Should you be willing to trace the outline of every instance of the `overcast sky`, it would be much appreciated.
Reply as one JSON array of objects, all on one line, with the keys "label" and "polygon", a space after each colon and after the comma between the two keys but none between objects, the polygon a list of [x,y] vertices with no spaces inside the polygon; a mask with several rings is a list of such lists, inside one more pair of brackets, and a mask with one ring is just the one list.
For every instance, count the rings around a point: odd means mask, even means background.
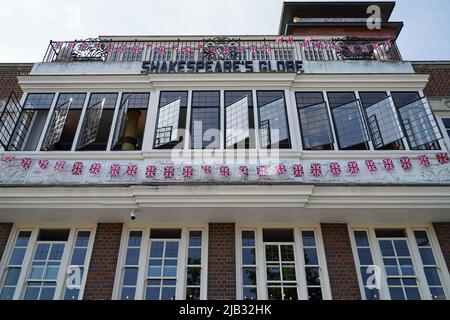
[{"label": "overcast sky", "polygon": [[[69,40],[96,37],[100,35],[183,35],[196,34],[200,35],[217,34],[225,35],[262,34],[277,34],[279,25],[282,4],[282,0],[114,0],[1,0],[0,13],[0,62],[32,62],[41,61],[50,40]],[[399,39],[399,44],[404,60],[450,60],[450,0],[398,0],[391,20],[406,22]]]}]

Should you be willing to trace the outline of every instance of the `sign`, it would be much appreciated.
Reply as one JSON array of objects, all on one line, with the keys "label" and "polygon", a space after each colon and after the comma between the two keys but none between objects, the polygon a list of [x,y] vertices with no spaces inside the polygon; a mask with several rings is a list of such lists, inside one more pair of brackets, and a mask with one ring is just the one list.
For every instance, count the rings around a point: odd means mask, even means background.
[{"label": "sign", "polygon": [[303,72],[303,62],[300,60],[250,60],[243,61],[239,60],[213,60],[181,61],[144,61],[142,65],[142,73],[146,74],[151,73],[251,73],[255,72],[268,73],[294,73]]}]

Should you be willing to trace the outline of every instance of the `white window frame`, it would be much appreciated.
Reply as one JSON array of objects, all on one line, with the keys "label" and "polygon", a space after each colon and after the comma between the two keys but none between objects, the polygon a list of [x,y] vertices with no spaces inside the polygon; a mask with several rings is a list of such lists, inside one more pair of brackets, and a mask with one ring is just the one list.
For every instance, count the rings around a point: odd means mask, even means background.
[{"label": "white window frame", "polygon": [[115,276],[114,286],[112,300],[121,300],[121,294],[124,266],[128,244],[128,238],[130,231],[141,231],[142,235],[139,259],[138,272],[135,296],[135,300],[145,300],[145,294],[148,264],[150,249],[150,229],[181,229],[181,236],[179,240],[179,247],[177,269],[177,276],[175,300],[185,300],[186,290],[187,254],[189,235],[189,231],[202,231],[201,267],[200,300],[207,300],[207,294],[208,255],[208,226],[203,224],[199,225],[178,225],[156,224],[136,226],[131,225],[125,225],[122,231],[121,242]]},{"label": "white window frame", "polygon": [[294,248],[295,270],[297,282],[297,291],[299,300],[307,300],[308,298],[306,279],[305,264],[303,250],[302,231],[313,231],[315,235],[317,253],[319,262],[320,275],[322,295],[323,300],[331,300],[332,298],[325,253],[320,226],[304,224],[300,225],[264,225],[251,225],[238,225],[235,230],[236,248],[236,296],[238,300],[243,300],[242,280],[242,231],[255,231],[255,236],[257,287],[257,294],[258,300],[268,300],[266,283],[267,283],[265,268],[266,264],[265,255],[265,243],[263,241],[263,229],[293,229],[294,235]]},{"label": "white window frame", "polygon": [[84,271],[80,290],[78,300],[82,300],[86,283],[95,236],[96,230],[96,226],[88,225],[81,225],[68,227],[67,225],[57,224],[59,225],[41,225],[37,226],[23,225],[14,225],[11,231],[4,253],[4,257],[9,257],[2,260],[0,264],[0,279],[3,279],[7,264],[17,237],[20,231],[30,231],[31,234],[25,255],[22,264],[22,269],[16,287],[13,300],[22,300],[25,293],[26,285],[32,262],[34,253],[37,246],[37,239],[40,229],[70,229],[68,239],[65,243],[65,246],[56,283],[56,287],[54,295],[54,300],[63,300],[65,295],[67,273],[62,270],[67,270],[71,260],[77,235],[79,231],[90,231],[89,243],[87,249],[84,266]]},{"label": "white window frame", "polygon": [[382,256],[378,240],[375,233],[375,229],[404,229],[406,233],[406,237],[409,250],[416,274],[417,284],[422,300],[431,300],[431,293],[429,289],[427,280],[423,269],[423,265],[414,234],[414,231],[426,231],[428,235],[438,268],[438,272],[447,299],[450,299],[450,279],[449,272],[433,227],[431,224],[419,224],[415,225],[395,224],[383,224],[375,225],[348,225],[348,229],[360,289],[362,300],[366,299],[364,288],[360,272],[360,267],[358,254],[356,248],[356,242],[354,234],[355,231],[366,231],[374,264],[380,266],[381,286],[379,290],[380,300],[391,300]]}]

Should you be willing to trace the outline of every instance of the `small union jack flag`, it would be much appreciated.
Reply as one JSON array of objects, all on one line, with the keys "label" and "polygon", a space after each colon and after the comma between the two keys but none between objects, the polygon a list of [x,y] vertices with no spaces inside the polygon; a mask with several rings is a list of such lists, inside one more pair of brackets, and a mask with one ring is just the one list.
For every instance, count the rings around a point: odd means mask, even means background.
[{"label": "small union jack flag", "polygon": [[81,175],[82,173],[83,167],[83,163],[81,162],[74,162],[72,169],[72,174],[75,175]]},{"label": "small union jack flag", "polygon": [[121,168],[119,164],[112,164],[110,168],[110,176],[113,177],[118,177],[120,174],[120,170]]},{"label": "small union jack flag", "polygon": [[193,175],[193,167],[191,166],[184,166],[183,169],[183,177],[186,178],[191,178]]},{"label": "small union jack flag", "polygon": [[146,168],[146,170],[145,177],[148,178],[154,178],[156,175],[156,166],[152,165],[148,165]]},{"label": "small union jack flag", "polygon": [[159,48],[158,46],[158,50],[160,53],[164,53],[166,48],[164,46],[160,46]]},{"label": "small union jack flag", "polygon": [[228,166],[220,166],[219,171],[220,175],[222,175],[224,177],[229,177],[230,173],[230,170]]},{"label": "small union jack flag", "polygon": [[286,174],[287,170],[285,164],[278,164],[276,168],[276,171],[278,175],[282,175]]},{"label": "small union jack flag", "polygon": [[427,168],[431,166],[431,164],[429,160],[428,156],[424,155],[419,155],[418,158],[420,161],[422,166]]},{"label": "small union jack flag", "polygon": [[267,176],[267,170],[266,166],[259,165],[256,169],[257,169],[257,174],[259,177],[266,176]]},{"label": "small union jack flag", "polygon": [[330,170],[332,175],[335,176],[339,176],[341,173],[342,172],[339,163],[335,162],[332,162],[330,165]]},{"label": "small union jack flag", "polygon": [[384,169],[387,171],[394,171],[395,167],[393,162],[392,159],[384,159],[383,162]]},{"label": "small union jack flag", "polygon": [[448,153],[444,152],[440,152],[436,154],[437,159],[440,164],[445,164],[449,163],[449,158]]},{"label": "small union jack flag", "polygon": [[250,47],[250,51],[253,53],[256,53],[257,51],[257,47],[255,45],[251,45]]},{"label": "small union jack flag", "polygon": [[277,37],[275,41],[277,44],[281,44],[283,41],[283,37],[281,36],[282,37]]},{"label": "small union jack flag", "polygon": [[185,47],[185,51],[186,55],[189,55],[191,51],[191,47],[190,46],[186,46],[188,47]]},{"label": "small union jack flag", "polygon": [[311,166],[311,175],[315,176],[313,177],[318,177],[322,175],[322,173],[321,164],[317,163],[312,163]]},{"label": "small union jack flag", "polygon": [[292,44],[294,39],[295,38],[291,35],[287,37],[287,42],[290,44]]},{"label": "small union jack flag", "polygon": [[202,168],[203,173],[206,174],[211,174],[212,172],[212,167],[209,165],[203,165]]},{"label": "small union jack flag", "polygon": [[269,53],[270,51],[270,46],[268,45],[264,45],[263,48],[264,52]]},{"label": "small union jack flag", "polygon": [[292,166],[293,172],[295,177],[303,177],[304,173],[303,166],[300,164],[295,164]]},{"label": "small union jack flag", "polygon": [[95,175],[99,174],[99,173],[101,169],[101,163],[92,163],[90,167],[89,172],[90,174]]},{"label": "small union jack flag", "polygon": [[137,174],[137,169],[138,171],[137,165],[133,164],[131,164],[127,166],[126,175],[131,177],[135,177]]},{"label": "small union jack flag", "polygon": [[14,157],[12,156],[4,156],[2,159],[3,162],[9,163],[14,160]]},{"label": "small union jack flag", "polygon": [[351,174],[358,174],[359,172],[359,167],[356,161],[351,161],[347,163],[348,172]]},{"label": "small union jack flag", "polygon": [[239,170],[242,176],[247,177],[249,175],[249,171],[248,166],[239,166]]},{"label": "small union jack flag", "polygon": [[49,160],[39,160],[38,165],[42,170],[46,170],[47,169],[49,164]]},{"label": "small union jack flag", "polygon": [[164,178],[168,179],[172,179],[173,178],[175,173],[175,169],[174,166],[170,165],[164,167]]},{"label": "small union jack flag", "polygon": [[374,161],[375,160],[365,160],[365,162],[367,169],[371,172],[375,172],[377,171],[377,167]]},{"label": "small union jack flag", "polygon": [[411,161],[409,157],[401,157],[400,160],[401,165],[404,170],[408,170],[412,169],[412,165]]},{"label": "small union jack flag", "polygon": [[21,165],[24,170],[28,170],[31,167],[32,163],[32,159],[28,158],[26,158],[21,160]]},{"label": "small union jack flag", "polygon": [[60,171],[64,170],[65,166],[65,161],[61,160],[60,160],[56,162],[54,166],[54,170],[56,171]]}]

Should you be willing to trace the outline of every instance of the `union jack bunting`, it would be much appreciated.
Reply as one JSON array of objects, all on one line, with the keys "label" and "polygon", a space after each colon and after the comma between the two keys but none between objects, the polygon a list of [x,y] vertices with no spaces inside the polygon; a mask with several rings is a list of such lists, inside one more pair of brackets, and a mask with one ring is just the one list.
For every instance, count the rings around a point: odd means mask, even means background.
[{"label": "union jack bunting", "polygon": [[341,173],[341,168],[339,164],[340,163],[334,162],[333,161],[330,165],[330,171],[333,176],[339,176]]},{"label": "union jack bunting", "polygon": [[289,36],[288,36],[286,41],[290,44],[292,44],[294,39],[295,38],[291,35]]},{"label": "union jack bunting", "polygon": [[183,169],[183,177],[186,178],[191,178],[193,175],[193,167],[191,166],[184,166]]},{"label": "union jack bunting", "polygon": [[303,166],[300,164],[295,164],[292,166],[293,172],[295,177],[303,177],[304,173]]},{"label": "union jack bunting", "polygon": [[42,170],[46,170],[47,169],[49,164],[49,160],[39,160],[38,165]]},{"label": "union jack bunting", "polygon": [[14,157],[12,156],[4,156],[2,159],[2,161],[8,163],[14,160]]},{"label": "union jack bunting", "polygon": [[387,171],[394,171],[395,167],[393,162],[392,159],[384,159],[383,162],[384,169]]},{"label": "union jack bunting", "polygon": [[74,162],[72,169],[72,174],[75,175],[81,175],[83,170],[83,163],[81,162]]},{"label": "union jack bunting", "polygon": [[374,161],[375,160],[365,160],[365,162],[367,169],[371,172],[375,172],[377,171],[377,167]]},{"label": "union jack bunting", "polygon": [[440,164],[445,164],[449,163],[449,158],[448,153],[444,152],[440,152],[436,154],[437,159]]},{"label": "union jack bunting", "polygon": [[317,163],[312,163],[311,166],[311,175],[315,177],[319,177],[323,175],[322,174],[321,164]]},{"label": "union jack bunting", "polygon": [[31,167],[32,163],[32,159],[28,158],[25,158],[21,160],[21,165],[24,170],[28,170]]},{"label": "union jack bunting", "polygon": [[249,175],[249,171],[248,166],[239,166],[239,170],[242,176],[247,177]]},{"label": "union jack bunting", "polygon": [[409,157],[401,157],[400,160],[401,165],[404,170],[408,170],[412,169],[412,165],[411,161]]},{"label": "union jack bunting", "polygon": [[89,173],[95,175],[99,174],[101,169],[101,163],[92,163],[89,170]]},{"label": "union jack bunting", "polygon": [[170,165],[164,167],[164,178],[168,179],[172,179],[173,178],[175,173],[175,169],[174,166]]},{"label": "union jack bunting", "polygon": [[109,172],[111,177],[118,177],[120,174],[120,170],[121,168],[119,164],[112,164],[110,168],[110,172]]},{"label": "union jack bunting", "polygon": [[359,167],[356,161],[351,161],[347,163],[348,172],[353,175],[356,174],[358,174],[360,170],[359,171]]},{"label": "union jack bunting", "polygon": [[137,165],[133,164],[129,165],[128,165],[126,172],[126,175],[131,177],[135,177],[137,174],[137,169],[138,171]]},{"label": "union jack bunting", "polygon": [[257,51],[257,49],[256,45],[252,45],[249,47],[251,52],[254,53],[258,52]]},{"label": "union jack bunting", "polygon": [[209,165],[203,165],[202,168],[203,173],[206,174],[211,174],[212,172],[212,167]]},{"label": "union jack bunting", "polygon": [[422,166],[427,168],[431,166],[431,164],[429,160],[428,156],[424,155],[419,155],[418,158],[420,161]]},{"label": "union jack bunting", "polygon": [[148,165],[146,168],[146,170],[145,177],[148,178],[154,178],[156,174],[156,166],[152,165]]},{"label": "union jack bunting", "polygon": [[267,167],[265,166],[260,165],[256,167],[257,171],[257,175],[260,176],[258,177],[267,176]]},{"label": "union jack bunting", "polygon": [[276,171],[278,175],[282,175],[286,174],[287,170],[285,164],[278,164],[276,168]]},{"label": "union jack bunting", "polygon": [[64,170],[65,166],[65,161],[61,160],[60,160],[56,162],[54,166],[54,170],[56,171],[60,171]]},{"label": "union jack bunting", "polygon": [[220,166],[219,171],[221,176],[222,175],[224,177],[229,177],[230,173],[230,170],[228,166]]},{"label": "union jack bunting", "polygon": [[159,48],[158,46],[158,50],[160,53],[164,53],[166,48],[164,46],[160,46]]},{"label": "union jack bunting", "polygon": [[283,37],[281,36],[282,37],[277,37],[275,41],[277,44],[281,44],[283,41]]}]

